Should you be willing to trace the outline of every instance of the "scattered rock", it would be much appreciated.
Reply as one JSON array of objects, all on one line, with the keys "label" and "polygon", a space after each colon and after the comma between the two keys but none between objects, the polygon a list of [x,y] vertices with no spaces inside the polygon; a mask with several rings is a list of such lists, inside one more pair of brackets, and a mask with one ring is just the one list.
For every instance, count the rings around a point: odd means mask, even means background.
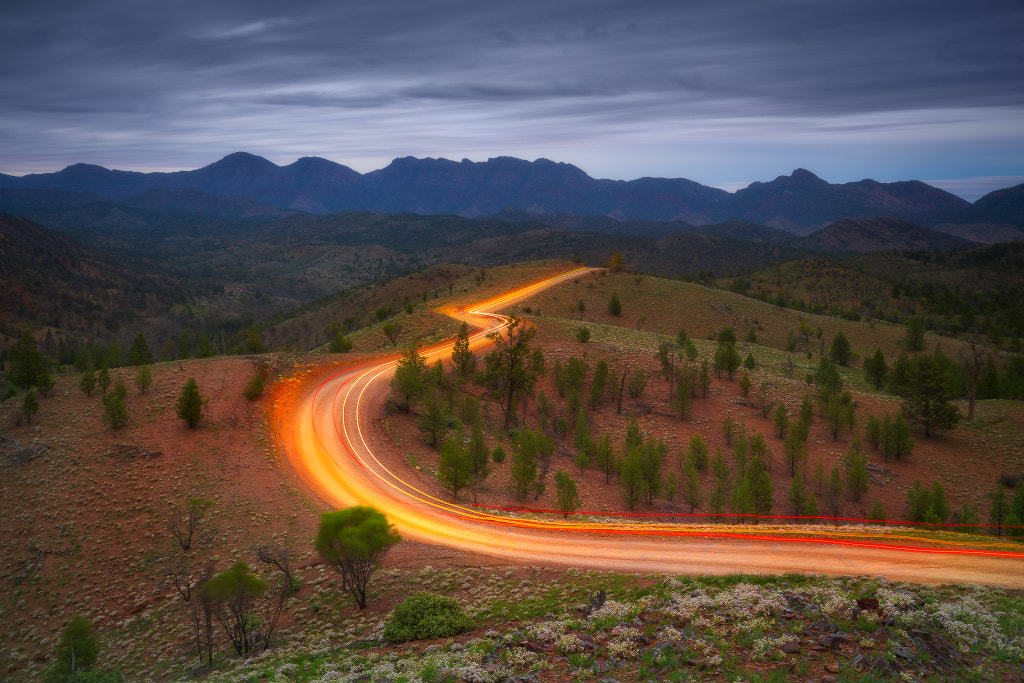
[{"label": "scattered rock", "polygon": [[941,635],[918,629],[913,629],[908,632],[911,641],[919,651],[927,652],[931,659],[931,665],[945,671],[956,669],[964,664],[964,658],[955,645]]},{"label": "scattered rock", "polygon": [[[45,444],[37,444],[32,446],[8,451],[6,457],[9,464],[13,466],[19,466],[27,463],[49,450],[49,445]],[[11,440],[17,445],[17,441]]]},{"label": "scattered rock", "polygon": [[903,659],[913,662],[916,658],[916,654],[911,648],[902,646],[897,646],[892,648],[892,652],[897,656]]},{"label": "scattered rock", "polygon": [[788,654],[795,654],[800,652],[801,650],[799,643],[796,641],[788,641],[782,645],[781,649],[783,653]]},{"label": "scattered rock", "polygon": [[831,673],[839,673],[841,669],[840,664],[836,663],[825,664],[825,669]]},{"label": "scattered rock", "polygon": [[879,609],[879,603],[877,599],[873,598],[858,598],[857,603],[858,607],[862,610],[875,610]]},{"label": "scattered rock", "polygon": [[836,632],[821,637],[819,641],[823,647],[829,648],[833,650],[837,650],[841,648],[842,644],[849,642],[849,637],[842,633]]}]

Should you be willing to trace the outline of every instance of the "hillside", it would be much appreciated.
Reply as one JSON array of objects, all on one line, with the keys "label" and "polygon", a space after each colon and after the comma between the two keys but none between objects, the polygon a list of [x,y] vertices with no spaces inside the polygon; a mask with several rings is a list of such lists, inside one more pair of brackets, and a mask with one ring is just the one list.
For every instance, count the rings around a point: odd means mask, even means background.
[{"label": "hillside", "polygon": [[173,303],[185,300],[189,289],[169,272],[154,262],[127,263],[122,259],[98,252],[60,234],[27,220],[0,213],[0,318],[6,323],[26,323],[36,328],[55,328],[83,333],[100,333],[165,313]]},{"label": "hillside", "polygon": [[685,179],[643,178],[629,181],[594,179],[575,166],[542,159],[530,162],[504,156],[479,162],[407,157],[393,160],[387,167],[364,174],[322,158],[303,158],[283,168],[252,154],[236,153],[200,169],[170,173],[133,173],[78,163],[55,173],[0,177],[0,187],[93,193],[117,201],[150,189],[178,191],[195,190],[221,197],[242,197],[263,204],[316,214],[368,210],[387,213],[452,214],[470,217],[494,215],[510,208],[536,215],[604,216],[619,221],[673,221],[701,225],[743,220],[803,236],[843,218],[867,218],[890,215],[928,225],[990,223],[1024,227],[1016,195],[1006,193],[982,200],[975,206],[951,194],[918,181],[880,183],[869,179],[850,183],[830,184],[802,168],[768,182],[756,182],[733,194]]},{"label": "hillside", "polygon": [[882,251],[949,251],[977,246],[975,242],[926,228],[898,218],[886,216],[874,218],[843,219],[795,243],[799,247],[813,252],[843,255],[853,253],[864,253]]},{"label": "hillside", "polygon": [[[5,677],[31,679],[49,664],[60,629],[73,613],[86,614],[102,637],[101,667],[120,667],[127,680],[250,679],[314,681],[344,675],[468,678],[474,670],[485,680],[521,675],[547,682],[612,671],[622,680],[648,679],[652,670],[697,672],[730,680],[771,676],[783,680],[859,675],[857,667],[880,657],[925,680],[951,680],[970,674],[985,680],[1014,681],[1021,656],[998,648],[1020,644],[1021,592],[983,587],[917,586],[883,578],[620,575],[561,567],[527,567],[403,540],[388,557],[373,584],[367,611],[358,610],[311,544],[322,507],[284,465],[277,436],[304,383],[368,361],[386,342],[367,331],[364,352],[348,355],[278,354],[157,364],[152,389],[128,392],[129,425],[118,431],[103,426],[101,398],[77,390],[77,375],[62,376],[31,425],[15,425],[16,404],[0,403],[3,431],[0,525],[13,532],[3,539],[4,577],[12,586],[0,598],[0,614],[24,620],[17,631],[0,629]],[[903,329],[800,314],[726,292],[686,283],[624,273],[582,277],[516,307],[536,325],[549,370],[539,383],[558,417],[567,414],[553,371],[574,357],[644,368],[649,385],[618,414],[609,397],[589,411],[591,435],[610,434],[617,449],[633,415],[645,437],[665,439],[669,447],[663,474],[681,478],[679,454],[699,432],[712,453],[721,447],[734,474],[733,448],[724,441],[722,422],[728,415],[751,435],[761,432],[776,460],[771,473],[777,513],[786,515],[789,480],[771,421],[744,400],[734,380],[715,378],[708,398],[697,398],[685,420],[669,404],[653,353],[685,326],[702,360],[710,359],[718,329],[731,324],[742,339],[751,327],[758,338],[740,347],[755,357],[754,385],[770,384],[772,397],[795,413],[808,387],[802,374],[817,362],[817,346],[787,354],[784,339],[801,323],[847,333],[858,356],[877,346],[896,354]],[[255,657],[238,658],[218,629],[214,668],[197,668],[188,610],[168,577],[180,552],[165,526],[168,514],[194,495],[214,501],[186,558],[219,571],[242,559],[270,582],[276,570],[257,561],[256,544],[290,547],[301,590],[288,601],[271,650]],[[877,499],[894,519],[902,516],[910,482],[942,480],[953,508],[969,502],[982,509],[999,473],[1024,470],[1018,446],[1024,419],[1019,402],[982,401],[975,421],[939,438],[917,438],[912,457],[886,462],[868,448],[873,480],[860,502],[843,497],[843,515],[860,516]],[[472,631],[454,638],[391,646],[380,640],[381,627],[396,604],[416,589],[453,596],[476,619]],[[987,640],[954,640],[968,658],[964,667],[941,668],[904,629],[883,626],[877,614],[854,611],[856,598],[878,598],[887,615],[913,621],[931,639],[933,615],[972,615],[943,636],[949,639],[979,618],[993,630]],[[424,442],[410,415],[383,413],[372,438],[392,444],[392,467],[413,472],[420,490],[450,498],[436,479],[438,452]],[[567,264],[547,263],[488,271],[451,271],[432,305],[464,305]],[[564,469],[577,479],[584,509],[602,510],[609,517],[626,510],[617,485],[595,469],[576,467],[573,435],[550,431],[557,444],[547,476]],[[557,505],[554,483],[536,500],[517,502],[507,487],[512,463],[506,458],[477,492],[483,502],[551,509]],[[859,417],[891,413],[898,399],[872,390],[855,367],[841,370],[855,398]],[[189,430],[174,414],[175,399],[187,377],[195,377],[210,402],[200,427]],[[809,439],[809,463],[840,464],[851,437],[833,438],[816,414]],[[857,527],[858,534],[945,544],[996,543],[993,538]],[[638,509],[663,515],[682,514],[687,508],[678,490]],[[260,369],[269,370],[273,388],[254,403],[241,397],[242,389]],[[494,403],[482,400],[488,444],[514,448],[497,426]],[[588,615],[579,609],[596,590],[607,590],[607,611]],[[838,648],[820,646],[820,639],[839,630],[850,638]],[[593,330],[590,342],[581,345],[571,334],[583,324]],[[622,298],[622,315],[606,311],[612,291]],[[528,425],[539,426],[539,401],[530,401]],[[392,297],[428,285],[412,277]],[[131,384],[135,369],[115,369],[113,377]],[[711,490],[711,469],[699,473],[702,490]],[[572,652],[569,635],[592,645]],[[772,527],[814,533],[815,526]],[[805,474],[814,496],[813,464]],[[476,397],[478,390],[467,384],[460,390]]]}]

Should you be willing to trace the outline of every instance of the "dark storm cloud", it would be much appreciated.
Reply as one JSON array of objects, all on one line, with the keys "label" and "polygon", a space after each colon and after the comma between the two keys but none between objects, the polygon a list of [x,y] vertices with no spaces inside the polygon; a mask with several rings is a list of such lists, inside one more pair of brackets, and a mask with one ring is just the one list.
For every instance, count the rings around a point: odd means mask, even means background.
[{"label": "dark storm cloud", "polygon": [[127,167],[160,163],[189,166],[210,161],[210,142],[266,154],[315,153],[345,161],[438,151],[451,155],[536,149],[554,139],[588,141],[590,146],[638,143],[712,141],[716,136],[804,136],[804,145],[833,144],[844,135],[851,145],[875,143],[874,132],[915,129],[910,138],[1000,136],[1018,151],[1024,137],[1024,10],[1019,2],[895,1],[578,2],[527,0],[511,3],[397,1],[372,3],[259,1],[158,3],[121,0],[57,2],[14,0],[0,6],[0,127],[1,171],[46,170],[31,165],[87,159]]}]

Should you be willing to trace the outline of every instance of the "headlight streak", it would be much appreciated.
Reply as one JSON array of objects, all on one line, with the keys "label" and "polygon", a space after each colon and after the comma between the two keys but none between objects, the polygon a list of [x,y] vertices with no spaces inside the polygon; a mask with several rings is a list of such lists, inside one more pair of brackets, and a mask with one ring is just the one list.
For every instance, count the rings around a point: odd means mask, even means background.
[{"label": "headlight streak", "polygon": [[[511,517],[487,511],[487,506],[463,505],[438,498],[402,478],[371,449],[361,418],[373,391],[378,393],[397,363],[397,355],[346,369],[321,382],[299,412],[295,448],[289,449],[289,461],[308,485],[334,504],[372,504],[383,510],[400,529],[428,541],[448,543],[466,541],[483,553],[504,543],[493,535],[518,530],[545,532],[538,542],[538,547],[546,547],[554,560],[566,561],[573,556],[566,547],[561,554],[558,545],[568,534],[585,536],[726,539],[790,544],[795,543],[930,555],[965,555],[981,557],[1023,559],[1024,553],[973,548],[925,547],[867,541],[874,533],[849,530],[757,528],[729,525],[714,529],[662,522],[644,523],[617,521],[557,520]],[[472,349],[487,344],[486,334],[506,328],[509,317],[492,312],[587,271],[581,267],[510,291],[469,308],[447,312],[453,317],[472,323],[484,318],[486,323],[470,335]],[[450,353],[450,340],[420,350],[430,361]],[[891,534],[887,537],[911,542],[920,541],[951,546],[960,542]],[[305,430],[311,430],[314,448],[303,448]],[[324,432],[323,415],[329,415],[334,437]],[[509,510],[534,514],[553,513],[541,510]],[[670,513],[648,513],[655,516],[672,517]],[[329,400],[330,408],[325,414],[321,407]],[[1017,567],[1012,573],[1024,574],[1024,568]],[[526,542],[517,536],[514,543]],[[615,514],[593,513],[607,517]],[[572,551],[584,556],[584,550]]]}]

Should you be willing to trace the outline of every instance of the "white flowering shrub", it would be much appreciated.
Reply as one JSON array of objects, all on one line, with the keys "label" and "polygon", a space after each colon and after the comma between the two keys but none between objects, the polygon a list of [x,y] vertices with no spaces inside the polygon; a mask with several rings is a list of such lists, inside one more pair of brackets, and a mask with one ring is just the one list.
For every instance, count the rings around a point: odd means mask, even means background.
[{"label": "white flowering shrub", "polygon": [[897,614],[908,610],[916,605],[917,596],[914,595],[904,590],[895,590],[888,588],[879,588],[876,594],[880,608],[891,614]]},{"label": "white flowering shrub", "polygon": [[671,626],[667,626],[659,631],[659,636],[662,640],[671,641],[680,641],[684,639],[684,635],[675,628]]},{"label": "white flowering shrub", "polygon": [[1012,638],[1005,635],[1001,632],[998,616],[972,597],[963,597],[951,602],[926,605],[920,609],[902,614],[899,618],[899,623],[906,627],[939,627],[952,642],[962,651],[967,651],[981,647],[992,651],[997,655],[1017,661],[1024,659],[1024,639],[1020,636]]},{"label": "white flowering shrub", "polygon": [[558,651],[562,654],[567,655],[583,651],[586,648],[584,643],[576,634],[570,633],[560,637],[557,644]]},{"label": "white flowering shrub", "polygon": [[752,649],[753,657],[758,660],[764,660],[781,655],[781,646],[791,638],[784,636],[764,636],[754,641]]},{"label": "white flowering shrub", "polygon": [[275,678],[284,679],[292,679],[297,673],[298,669],[294,663],[286,663],[277,668],[275,674]]},{"label": "white flowering shrub", "polygon": [[518,669],[529,668],[537,660],[538,656],[536,653],[522,648],[514,647],[503,651],[503,656],[507,664],[514,668]]},{"label": "white flowering shrub", "polygon": [[619,659],[630,660],[640,658],[641,650],[633,639],[613,639],[607,643],[606,649],[609,656]]},{"label": "white flowering shrub", "polygon": [[549,645],[557,641],[565,632],[567,628],[567,623],[563,621],[554,621],[550,622],[545,622],[528,628],[527,633],[533,639],[545,645]]},{"label": "white flowering shrub", "polygon": [[623,603],[608,599],[601,608],[592,612],[588,618],[592,620],[605,619],[609,617],[613,617],[620,621],[632,620],[640,610],[636,604]]}]

